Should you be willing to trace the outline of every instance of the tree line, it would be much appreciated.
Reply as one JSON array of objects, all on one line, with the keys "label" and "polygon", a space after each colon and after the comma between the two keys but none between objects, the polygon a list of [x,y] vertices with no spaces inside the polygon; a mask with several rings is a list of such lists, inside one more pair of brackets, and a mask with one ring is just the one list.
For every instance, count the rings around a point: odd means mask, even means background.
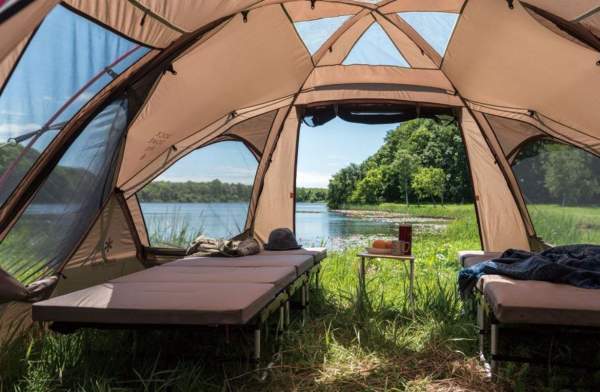
[{"label": "tree line", "polygon": [[[252,185],[239,183],[226,183],[216,179],[208,182],[196,182],[192,181],[182,182],[158,181],[152,182],[137,193],[141,202],[165,202],[188,203],[241,202],[248,202],[250,198],[252,189]],[[314,202],[325,201],[327,198],[327,190],[316,188],[298,188],[296,192],[297,201],[304,202]]]},{"label": "tree line", "polygon": [[466,162],[466,156],[460,132],[453,118],[444,116],[436,120],[430,119],[418,119],[405,122],[387,134],[383,145],[377,152],[360,164],[351,164],[335,174],[329,182],[328,202],[329,208],[338,208],[345,204],[374,204],[382,202],[397,202],[410,203],[422,200],[429,200],[437,202],[463,202],[472,200],[472,195]]},{"label": "tree line", "polygon": [[[335,174],[329,182],[327,203],[330,208],[338,208],[346,204],[375,204],[383,202],[412,203],[424,201],[461,203],[473,201],[465,149],[457,123],[450,118],[441,117],[437,119],[418,119],[405,122],[387,133],[381,148],[361,164],[351,164]],[[600,205],[600,159],[585,151],[547,139],[541,139],[527,144],[520,150],[513,162],[513,170],[527,202],[569,205]]]}]

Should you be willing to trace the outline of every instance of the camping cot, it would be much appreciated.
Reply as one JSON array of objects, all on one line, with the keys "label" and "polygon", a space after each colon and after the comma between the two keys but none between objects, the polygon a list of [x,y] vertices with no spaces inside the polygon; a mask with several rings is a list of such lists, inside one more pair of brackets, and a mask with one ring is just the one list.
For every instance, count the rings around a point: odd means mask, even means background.
[{"label": "camping cot", "polygon": [[[475,288],[477,305],[477,323],[479,331],[479,348],[482,358],[489,364],[492,375],[496,375],[500,362],[534,362],[547,361],[547,359],[503,354],[501,348],[501,331],[508,328],[513,329],[580,332],[591,331],[598,332],[600,328],[600,290],[580,288],[573,286],[542,281],[518,280],[498,275],[483,275],[478,281]],[[501,256],[500,252],[461,251],[458,255],[460,266],[467,267]],[[490,346],[486,348],[486,337]],[[585,363],[577,366],[586,367]]]},{"label": "camping cot", "polygon": [[309,274],[326,256],[326,248],[314,248],[290,251],[268,252],[239,258],[217,257],[187,257],[117,278],[105,283],[35,303],[32,316],[35,321],[53,322],[57,330],[70,330],[74,328],[118,326],[124,328],[143,325],[150,326],[172,325],[177,326],[191,325],[196,326],[248,326],[254,328],[254,360],[260,360],[262,326],[273,313],[279,312],[278,328],[284,328],[289,322],[289,300],[300,288],[302,308],[307,307]]}]

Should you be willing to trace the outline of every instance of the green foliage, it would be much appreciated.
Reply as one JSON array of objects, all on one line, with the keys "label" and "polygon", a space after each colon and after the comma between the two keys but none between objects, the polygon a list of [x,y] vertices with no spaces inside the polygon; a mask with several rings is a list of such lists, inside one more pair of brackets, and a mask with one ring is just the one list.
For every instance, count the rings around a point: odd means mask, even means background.
[{"label": "green foliage", "polygon": [[360,180],[358,182],[350,198],[350,202],[361,204],[369,203],[371,204],[380,202],[382,199],[385,186],[384,183],[384,168],[374,168],[367,171],[366,175]]},{"label": "green foliage", "polygon": [[[406,204],[417,195],[412,186],[414,172],[420,167],[439,168],[445,173],[446,179],[442,195],[436,197],[455,202],[463,202],[471,199],[470,181],[468,176],[465,151],[459,129],[453,119],[444,117],[438,120],[426,119],[417,119],[403,123],[395,129],[388,132],[383,145],[376,153],[359,165],[352,164],[336,173],[330,181],[328,204],[332,209],[348,203],[360,203],[360,200],[371,200],[367,203],[374,203],[378,201],[391,202],[405,202]],[[369,191],[365,189],[367,183],[375,185],[376,189]],[[369,180],[361,182],[370,173]],[[363,189],[358,190],[359,183]]]},{"label": "green foliage", "polygon": [[310,202],[308,203],[322,202],[326,201],[328,196],[328,190],[325,188],[296,188],[296,200],[299,202]]},{"label": "green foliage", "polygon": [[[237,183],[225,183],[217,179],[209,182],[196,182],[190,181],[184,182],[154,181],[150,183],[137,193],[141,202],[166,202],[189,203],[214,203],[237,202],[249,202],[252,189],[252,185]],[[297,188],[297,201],[304,202],[312,202],[325,201],[327,198],[327,190],[319,188]]]},{"label": "green foliage", "polygon": [[544,177],[545,185],[550,195],[560,200],[562,205],[579,201],[584,197],[600,195],[600,188],[597,175],[600,173],[594,173],[592,169],[593,166],[591,160],[598,159],[585,152],[562,144],[551,144],[546,146],[543,157],[545,170]]},{"label": "green foliage", "polygon": [[355,188],[356,184],[362,177],[362,172],[360,167],[354,164],[350,164],[350,165],[342,169],[331,178],[328,187],[328,206],[331,208],[336,208],[348,202]]},{"label": "green foliage", "polygon": [[438,168],[422,167],[417,170],[413,178],[413,188],[419,199],[425,199],[429,198],[433,200],[439,199],[443,205],[444,200],[443,197],[445,191],[446,175],[442,169]]}]

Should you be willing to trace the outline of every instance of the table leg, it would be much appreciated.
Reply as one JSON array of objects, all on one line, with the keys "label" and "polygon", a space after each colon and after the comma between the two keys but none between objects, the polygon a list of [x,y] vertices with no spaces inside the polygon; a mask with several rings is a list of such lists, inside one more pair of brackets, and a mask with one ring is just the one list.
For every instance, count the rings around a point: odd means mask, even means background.
[{"label": "table leg", "polygon": [[360,267],[359,274],[359,294],[360,296],[364,295],[365,291],[366,291],[365,262],[365,257],[361,257]]},{"label": "table leg", "polygon": [[409,287],[409,293],[411,306],[415,307],[414,306],[414,259],[410,259],[410,268]]}]

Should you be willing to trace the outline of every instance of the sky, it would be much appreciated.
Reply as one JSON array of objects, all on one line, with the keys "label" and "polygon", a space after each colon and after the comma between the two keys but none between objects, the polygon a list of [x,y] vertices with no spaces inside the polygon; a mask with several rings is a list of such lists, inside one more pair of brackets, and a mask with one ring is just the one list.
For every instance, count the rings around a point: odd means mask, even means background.
[{"label": "sky", "polygon": [[[96,73],[132,47],[133,43],[60,7],[56,7],[45,19],[11,77],[0,98],[0,146],[11,138],[39,129],[66,100]],[[301,129],[297,182],[301,187],[326,187],[330,177],[339,170],[351,163],[359,163],[371,155],[382,145],[386,132],[396,125],[367,125],[347,123],[338,118],[320,127],[312,128],[303,125]],[[188,156],[161,175],[158,179],[173,181],[206,181],[218,178],[227,182],[252,183],[257,164],[252,154],[239,143],[229,142],[207,147]],[[345,59],[344,64],[358,63],[409,66],[380,26],[374,23],[361,37]],[[430,13],[405,13],[399,14],[443,55],[456,21],[456,14],[434,12]],[[349,17],[341,16],[297,23],[295,27],[309,50],[313,52]],[[57,122],[68,119],[99,90],[112,79],[105,75],[73,103]],[[34,146],[38,151],[45,148],[58,132],[47,132]],[[136,52],[114,70],[120,72],[145,53],[144,49]]]}]

